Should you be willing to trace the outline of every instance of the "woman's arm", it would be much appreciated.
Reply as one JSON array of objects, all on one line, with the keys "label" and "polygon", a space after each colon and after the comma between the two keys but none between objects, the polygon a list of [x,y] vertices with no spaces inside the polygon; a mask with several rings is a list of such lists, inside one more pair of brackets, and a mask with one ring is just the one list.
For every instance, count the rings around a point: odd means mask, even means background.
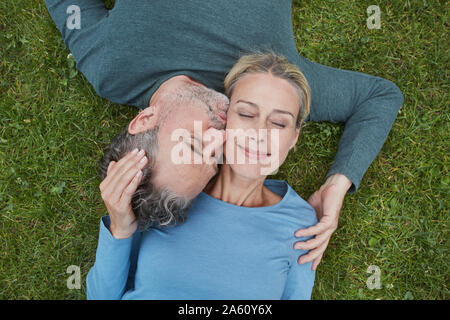
[{"label": "woman's arm", "polygon": [[103,217],[100,226],[100,232],[95,264],[88,274],[87,279],[87,299],[120,299],[125,291],[129,280],[133,279],[140,239],[140,234],[137,230],[137,220],[132,210],[131,199],[142,178],[142,170],[148,161],[144,151],[139,152],[136,148],[117,162],[111,161],[108,167],[106,176],[100,185],[101,194],[110,216]]},{"label": "woman's arm", "polygon": [[87,299],[102,300],[117,300],[121,298],[126,290],[133,282],[135,267],[140,240],[140,232],[136,231],[131,237],[122,239],[115,238],[109,231],[110,223],[109,216],[104,216],[101,220],[98,244],[95,263],[89,272],[86,279],[87,291]]},{"label": "woman's arm", "polygon": [[[290,266],[287,277],[283,294],[281,300],[310,300],[312,291],[314,285],[315,277],[315,270],[312,270],[312,262],[303,264],[298,264],[297,261],[298,257],[306,254],[308,252],[305,250],[296,250],[295,251],[293,247],[290,262]],[[306,240],[312,237],[305,237],[301,239],[302,240]],[[300,240],[296,237],[294,241]]]},{"label": "woman's arm", "polygon": [[283,293],[282,300],[309,300],[311,296],[315,278],[315,272],[312,268],[312,262],[305,264],[299,264],[294,261],[290,268],[286,282],[285,288]]},{"label": "woman's arm", "polygon": [[[291,247],[290,255],[289,268],[285,284],[285,288],[281,300],[305,300],[310,299],[315,279],[315,271],[312,267],[312,262],[308,263],[300,264],[297,263],[299,257],[304,256],[308,253],[308,250],[295,248],[296,241],[311,241],[312,236],[302,236],[300,237],[294,233],[289,242]],[[297,207],[300,209],[296,218],[299,227],[308,228],[316,224],[317,222],[317,216],[314,208],[306,203]]]}]

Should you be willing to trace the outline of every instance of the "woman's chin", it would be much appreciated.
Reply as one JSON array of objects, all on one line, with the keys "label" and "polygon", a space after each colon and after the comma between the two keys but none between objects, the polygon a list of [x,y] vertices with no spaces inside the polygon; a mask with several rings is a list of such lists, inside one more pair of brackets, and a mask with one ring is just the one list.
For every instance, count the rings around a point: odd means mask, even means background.
[{"label": "woman's chin", "polygon": [[261,165],[257,164],[228,164],[233,172],[233,173],[251,180],[258,180],[265,177],[268,176],[264,174],[264,169]]}]

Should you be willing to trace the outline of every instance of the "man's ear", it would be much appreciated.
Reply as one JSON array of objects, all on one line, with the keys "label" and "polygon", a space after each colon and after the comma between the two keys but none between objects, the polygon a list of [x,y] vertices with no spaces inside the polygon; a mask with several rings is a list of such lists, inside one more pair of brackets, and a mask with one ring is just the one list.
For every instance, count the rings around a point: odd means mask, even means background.
[{"label": "man's ear", "polygon": [[140,112],[130,123],[128,127],[128,132],[133,135],[153,129],[157,125],[158,115],[156,112],[156,106],[150,106]]}]

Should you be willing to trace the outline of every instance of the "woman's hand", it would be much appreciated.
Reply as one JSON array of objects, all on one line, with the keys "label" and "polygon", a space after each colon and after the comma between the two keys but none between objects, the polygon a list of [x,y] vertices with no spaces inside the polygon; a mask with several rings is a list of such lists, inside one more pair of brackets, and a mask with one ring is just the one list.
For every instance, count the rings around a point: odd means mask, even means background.
[{"label": "woman's hand", "polygon": [[298,237],[311,236],[316,236],[308,241],[296,242],[294,248],[299,249],[310,250],[307,254],[300,257],[298,263],[302,264],[314,261],[312,265],[312,270],[316,270],[332,235],[337,228],[338,224],[339,215],[343,202],[345,196],[352,183],[348,178],[341,174],[336,174],[329,177],[319,190],[314,193],[308,200],[309,204],[315,209],[319,222],[314,226],[304,229],[299,230],[294,234]]},{"label": "woman's hand", "polygon": [[137,220],[135,215],[132,210],[131,203],[131,199],[139,184],[142,178],[142,170],[145,166],[147,162],[144,150],[139,151],[135,149],[117,162],[111,161],[108,167],[106,178],[101,182],[100,187],[101,195],[110,216],[110,232],[116,238],[128,238],[137,230]]}]

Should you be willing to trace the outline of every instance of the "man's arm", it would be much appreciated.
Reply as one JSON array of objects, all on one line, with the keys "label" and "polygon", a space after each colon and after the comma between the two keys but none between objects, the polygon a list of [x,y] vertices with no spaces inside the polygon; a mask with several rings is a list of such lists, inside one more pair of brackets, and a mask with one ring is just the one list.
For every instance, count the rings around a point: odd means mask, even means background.
[{"label": "man's arm", "polygon": [[101,65],[103,44],[105,40],[105,29],[103,26],[107,20],[108,15],[108,11],[101,0],[46,0],[45,2],[50,15],[61,34],[65,44],[72,54],[77,63],[77,67],[95,88],[98,79],[98,72]]},{"label": "man's arm", "polygon": [[344,198],[352,183],[343,175],[339,174],[335,174],[328,177],[325,182],[308,200],[309,204],[315,209],[319,223],[306,229],[301,229],[296,232],[296,236],[316,236],[308,241],[300,241],[295,244],[295,249],[310,250],[308,254],[304,255],[297,260],[301,264],[313,261],[312,268],[314,271],[319,264],[326,248],[332,235],[337,228],[340,211],[342,207]]},{"label": "man's arm", "polygon": [[[88,28],[97,23],[104,17],[107,15],[108,11],[105,7],[104,3],[100,0],[44,0],[51,17],[58,29],[60,31],[65,42],[70,42],[76,32],[84,28]],[[72,29],[67,27],[68,18],[75,15],[76,11],[73,10],[73,6],[79,7],[80,13],[80,29],[76,28]]]},{"label": "man's arm", "polygon": [[296,243],[295,248],[311,251],[297,260],[302,264],[313,261],[312,267],[314,271],[319,264],[333,232],[337,229],[339,214],[346,194],[357,190],[365,172],[380,150],[385,141],[403,101],[403,96],[398,87],[390,81],[362,73],[343,70],[327,67],[310,61],[303,57],[299,56],[297,65],[305,75],[311,88],[312,94],[311,114],[308,120],[315,121],[344,122],[345,128],[339,143],[337,155],[327,175],[325,183],[307,201],[314,207],[320,223],[306,229],[297,230],[296,236],[315,236],[314,239]]},{"label": "man's arm", "polygon": [[335,123],[345,123],[345,128],[340,140],[337,153],[333,163],[326,177],[336,174],[343,174],[353,183],[348,192],[355,192],[358,188],[365,172],[380,150],[386,139],[398,112],[403,102],[403,95],[395,84],[385,79],[357,72],[342,70],[321,65],[299,56],[297,65],[304,74],[308,81],[311,88],[312,97],[310,117],[306,120],[315,121],[327,121]]}]

